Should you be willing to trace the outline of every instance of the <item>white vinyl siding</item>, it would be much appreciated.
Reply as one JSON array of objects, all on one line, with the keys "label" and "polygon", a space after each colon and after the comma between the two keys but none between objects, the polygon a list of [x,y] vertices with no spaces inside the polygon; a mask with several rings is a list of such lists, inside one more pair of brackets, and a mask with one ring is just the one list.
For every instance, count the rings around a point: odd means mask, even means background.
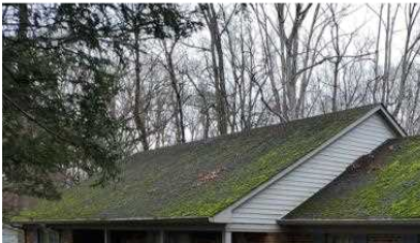
[{"label": "white vinyl siding", "polygon": [[260,224],[271,225],[305,201],[345,171],[346,168],[361,156],[369,153],[387,140],[396,136],[385,121],[380,114],[376,113],[370,117],[337,140],[306,161],[302,164],[256,195],[233,210],[231,216],[231,223],[236,224]]}]

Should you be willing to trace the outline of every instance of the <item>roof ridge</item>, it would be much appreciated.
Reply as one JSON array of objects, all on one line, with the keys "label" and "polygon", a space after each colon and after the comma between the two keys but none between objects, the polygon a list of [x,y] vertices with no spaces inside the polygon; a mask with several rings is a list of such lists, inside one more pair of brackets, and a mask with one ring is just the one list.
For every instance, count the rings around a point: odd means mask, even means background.
[{"label": "roof ridge", "polygon": [[294,123],[301,122],[308,120],[334,115],[336,114],[348,112],[361,109],[366,109],[370,107],[369,111],[379,106],[384,106],[380,103],[375,103],[351,108],[337,111],[320,114],[308,117],[300,118],[293,120],[287,122],[283,124],[281,123],[277,123],[264,126],[256,127],[246,130],[239,131],[223,135],[220,135],[213,137],[191,141],[183,143],[179,143],[166,146],[138,152],[131,155],[129,157],[138,155],[143,154],[155,153],[159,151],[176,148],[178,147],[191,145],[204,143],[221,139],[230,137],[234,137],[248,133],[255,132],[256,130],[265,129],[271,128],[284,125],[289,125]]}]

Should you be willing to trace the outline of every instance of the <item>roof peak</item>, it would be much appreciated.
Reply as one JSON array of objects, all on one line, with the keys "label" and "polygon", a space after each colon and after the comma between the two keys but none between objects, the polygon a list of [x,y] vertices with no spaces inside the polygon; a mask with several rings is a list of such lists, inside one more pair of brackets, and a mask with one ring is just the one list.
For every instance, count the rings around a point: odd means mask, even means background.
[{"label": "roof peak", "polygon": [[142,154],[147,153],[152,153],[163,150],[167,149],[174,148],[181,146],[186,146],[190,145],[199,144],[216,141],[220,139],[239,136],[245,134],[254,132],[261,129],[267,129],[277,127],[286,126],[295,123],[318,118],[330,116],[336,114],[340,114],[357,110],[367,109],[365,111],[369,111],[381,106],[384,107],[382,103],[371,103],[373,104],[364,105],[341,110],[333,112],[322,113],[315,115],[296,119],[288,121],[284,123],[278,123],[261,126],[234,132],[227,134],[223,135],[219,135],[203,139],[195,140],[182,143],[173,144],[157,148],[154,148],[147,151],[141,151],[137,153],[133,154],[134,155]]}]

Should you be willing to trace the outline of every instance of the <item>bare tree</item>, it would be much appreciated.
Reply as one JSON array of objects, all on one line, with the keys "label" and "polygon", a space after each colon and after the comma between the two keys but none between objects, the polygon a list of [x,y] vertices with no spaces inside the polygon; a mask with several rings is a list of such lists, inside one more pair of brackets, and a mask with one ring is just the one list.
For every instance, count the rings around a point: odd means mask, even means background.
[{"label": "bare tree", "polygon": [[296,110],[297,98],[297,79],[298,77],[297,72],[299,44],[299,33],[303,22],[307,15],[310,8],[311,8],[312,4],[307,4],[305,7],[301,4],[296,4],[295,7],[294,19],[292,21],[292,26],[289,34],[286,33],[286,19],[287,13],[290,9],[290,5],[282,4],[274,4],[277,12],[278,24],[278,29],[280,44],[280,57],[282,65],[282,75],[284,95],[287,99],[287,104],[283,104],[283,111],[287,120],[294,117],[294,112],[289,112]]},{"label": "bare tree", "polygon": [[[236,132],[273,123],[281,123],[315,114],[336,111],[374,102],[382,102],[391,109],[410,134],[418,133],[420,128],[420,100],[419,63],[418,58],[420,50],[419,23],[419,5],[414,4],[382,4],[374,7],[332,4],[198,4],[199,17],[205,28],[182,40],[172,39],[153,41],[142,39],[140,34],[136,34],[135,19],[128,19],[132,35],[125,50],[127,65],[121,72],[121,81],[127,90],[110,105],[115,116],[124,117],[133,129],[126,137],[140,143],[142,148],[146,149]],[[365,12],[374,15],[374,32],[363,23],[353,29],[348,29],[348,22]],[[136,5],[129,5],[132,10]]]},{"label": "bare tree", "polygon": [[[273,52],[272,47],[274,43],[269,33],[268,28],[268,17],[263,5],[257,4],[254,6],[252,6],[258,22],[259,33],[262,40],[262,46],[264,57],[264,63],[265,71],[268,77],[270,84],[271,89],[274,99],[274,107],[273,109],[277,115],[282,113],[281,99],[274,72],[277,70],[276,64],[274,58],[272,54]],[[260,7],[262,12],[260,14]]]},{"label": "bare tree", "polygon": [[337,96],[339,89],[339,76],[340,66],[343,60],[344,56],[345,56],[354,36],[355,32],[349,33],[349,38],[344,43],[342,36],[340,32],[339,22],[335,7],[330,3],[329,8],[332,18],[332,26],[331,30],[332,42],[334,57],[331,61],[333,65],[333,85],[332,83],[333,91],[332,99],[331,101],[332,111],[335,112],[338,110],[337,103]]},{"label": "bare tree", "polygon": [[406,34],[403,54],[401,58],[401,71],[398,94],[396,102],[396,107],[394,110],[394,115],[396,116],[399,114],[402,104],[404,101],[406,86],[407,79],[413,66],[415,59],[419,55],[420,51],[420,32],[418,32],[416,36],[412,36],[416,33],[413,32],[415,25],[419,26],[420,22],[418,19],[420,12],[420,7],[415,4],[410,3],[406,7],[406,17],[407,21],[406,26]]},{"label": "bare tree", "polygon": [[133,52],[135,57],[134,61],[135,71],[135,95],[134,100],[133,115],[136,126],[139,132],[140,141],[144,150],[149,150],[150,147],[148,139],[148,131],[146,127],[147,106],[145,103],[145,94],[141,91],[143,91],[143,82],[141,79],[141,67],[140,56],[141,52],[140,47],[140,40],[141,28],[139,20],[138,21],[136,12],[141,11],[142,5],[133,5],[131,11],[124,15],[126,21],[131,24],[131,26],[134,38],[133,43]]},{"label": "bare tree", "polygon": [[223,135],[227,133],[228,119],[227,112],[228,114],[228,106],[227,97],[225,76],[224,65],[224,57],[222,45],[222,33],[219,28],[219,17],[215,9],[214,4],[200,4],[200,9],[202,13],[207,26],[210,33],[211,41],[210,47],[212,60],[212,65],[214,74],[216,95],[217,102],[216,108],[218,116],[218,129],[220,134]]},{"label": "bare tree", "polygon": [[175,38],[168,48],[168,40],[161,40],[162,43],[166,61],[167,62],[163,65],[169,74],[169,77],[173,91],[175,96],[176,108],[176,113],[175,117],[177,130],[179,135],[177,139],[177,143],[186,143],[185,133],[184,114],[183,106],[182,87],[178,79],[176,74],[175,69],[173,58],[173,54],[179,40],[179,38]]}]

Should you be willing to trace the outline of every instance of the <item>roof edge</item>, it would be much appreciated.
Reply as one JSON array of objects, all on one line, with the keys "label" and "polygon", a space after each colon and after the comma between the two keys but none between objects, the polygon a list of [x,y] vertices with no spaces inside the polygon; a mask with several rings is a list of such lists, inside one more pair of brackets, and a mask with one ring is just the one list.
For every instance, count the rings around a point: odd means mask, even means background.
[{"label": "roof edge", "polygon": [[281,226],[332,226],[330,225],[339,226],[355,226],[353,225],[368,226],[372,225],[379,226],[383,226],[390,225],[394,226],[398,225],[405,226],[415,225],[416,226],[420,225],[420,218],[409,218],[405,219],[391,218],[367,218],[365,219],[282,219],[277,221],[277,224]]},{"label": "roof edge", "polygon": [[210,223],[209,217],[198,217],[190,216],[192,217],[185,216],[187,217],[144,217],[122,218],[111,219],[99,218],[92,218],[87,220],[83,218],[67,219],[59,220],[61,219],[53,220],[17,220],[12,222],[12,224],[26,224],[24,225],[37,224],[86,224],[109,223],[129,223],[127,222],[133,223],[137,222],[146,223],[184,223],[191,222]]},{"label": "roof edge", "polygon": [[404,129],[398,122],[395,118],[387,109],[381,102],[379,106],[386,119],[392,127],[397,133],[403,137],[404,137],[408,136],[407,132]]}]

